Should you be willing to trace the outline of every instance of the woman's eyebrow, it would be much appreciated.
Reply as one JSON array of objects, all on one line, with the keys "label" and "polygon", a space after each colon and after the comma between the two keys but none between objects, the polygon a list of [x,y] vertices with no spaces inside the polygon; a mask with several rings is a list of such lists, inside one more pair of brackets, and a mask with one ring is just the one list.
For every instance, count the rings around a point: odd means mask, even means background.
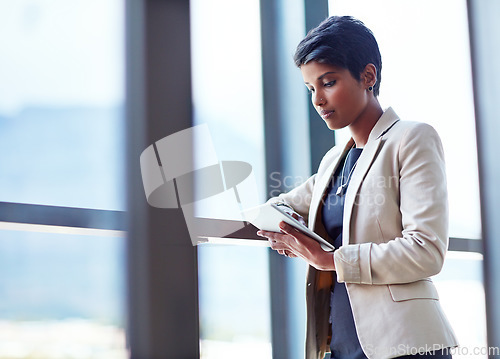
[{"label": "woman's eyebrow", "polygon": [[323,77],[329,74],[336,73],[335,71],[330,71],[328,72],[327,72],[323,74],[319,77],[318,76],[317,80],[321,80]]},{"label": "woman's eyebrow", "polygon": [[[337,72],[335,71],[331,71],[327,72],[318,77],[317,80],[321,80],[324,77],[329,74],[333,74]],[[308,82],[304,82],[305,85],[306,83],[306,85],[310,83]]]}]

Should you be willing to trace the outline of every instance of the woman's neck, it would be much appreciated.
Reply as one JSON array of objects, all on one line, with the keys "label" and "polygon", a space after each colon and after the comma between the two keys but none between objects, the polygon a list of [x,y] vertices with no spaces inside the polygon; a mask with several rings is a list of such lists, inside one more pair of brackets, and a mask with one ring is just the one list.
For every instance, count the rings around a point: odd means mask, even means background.
[{"label": "woman's neck", "polygon": [[352,137],[355,143],[355,147],[361,148],[364,147],[374,126],[382,115],[383,111],[377,99],[374,96],[367,105],[365,109],[357,121],[349,125]]}]

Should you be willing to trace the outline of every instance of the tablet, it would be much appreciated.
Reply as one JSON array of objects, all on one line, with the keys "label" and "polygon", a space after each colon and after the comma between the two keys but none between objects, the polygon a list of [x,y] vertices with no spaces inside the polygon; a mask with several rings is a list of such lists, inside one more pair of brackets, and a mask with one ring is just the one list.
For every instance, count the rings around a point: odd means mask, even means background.
[{"label": "tablet", "polygon": [[284,221],[320,243],[323,250],[328,251],[332,251],[336,248],[324,239],[294,218],[274,203],[267,203],[262,205],[242,211],[242,213],[244,220],[251,223],[258,228],[262,230],[276,232],[282,232],[279,227],[279,222]]}]

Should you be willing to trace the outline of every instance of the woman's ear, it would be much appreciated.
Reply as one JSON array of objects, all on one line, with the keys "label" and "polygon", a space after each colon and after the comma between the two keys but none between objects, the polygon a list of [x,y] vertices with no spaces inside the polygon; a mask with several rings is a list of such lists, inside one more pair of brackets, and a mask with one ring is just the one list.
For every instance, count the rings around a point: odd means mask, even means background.
[{"label": "woman's ear", "polygon": [[377,80],[377,70],[375,66],[371,63],[370,63],[365,66],[365,68],[362,74],[362,79],[363,83],[367,88],[371,86],[372,87],[374,86]]}]

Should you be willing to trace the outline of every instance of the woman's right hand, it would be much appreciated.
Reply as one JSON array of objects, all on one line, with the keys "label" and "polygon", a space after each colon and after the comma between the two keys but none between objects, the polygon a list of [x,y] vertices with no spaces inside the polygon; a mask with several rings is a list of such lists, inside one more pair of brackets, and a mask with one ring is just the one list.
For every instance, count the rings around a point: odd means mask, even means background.
[{"label": "woman's right hand", "polygon": [[280,222],[280,227],[281,233],[268,231],[259,230],[257,233],[259,236],[266,237],[269,241],[271,248],[281,254],[291,257],[299,257],[303,259],[309,264],[319,270],[335,270],[335,266],[332,252],[327,252],[322,249],[320,243],[313,239],[294,227],[284,222]]}]

